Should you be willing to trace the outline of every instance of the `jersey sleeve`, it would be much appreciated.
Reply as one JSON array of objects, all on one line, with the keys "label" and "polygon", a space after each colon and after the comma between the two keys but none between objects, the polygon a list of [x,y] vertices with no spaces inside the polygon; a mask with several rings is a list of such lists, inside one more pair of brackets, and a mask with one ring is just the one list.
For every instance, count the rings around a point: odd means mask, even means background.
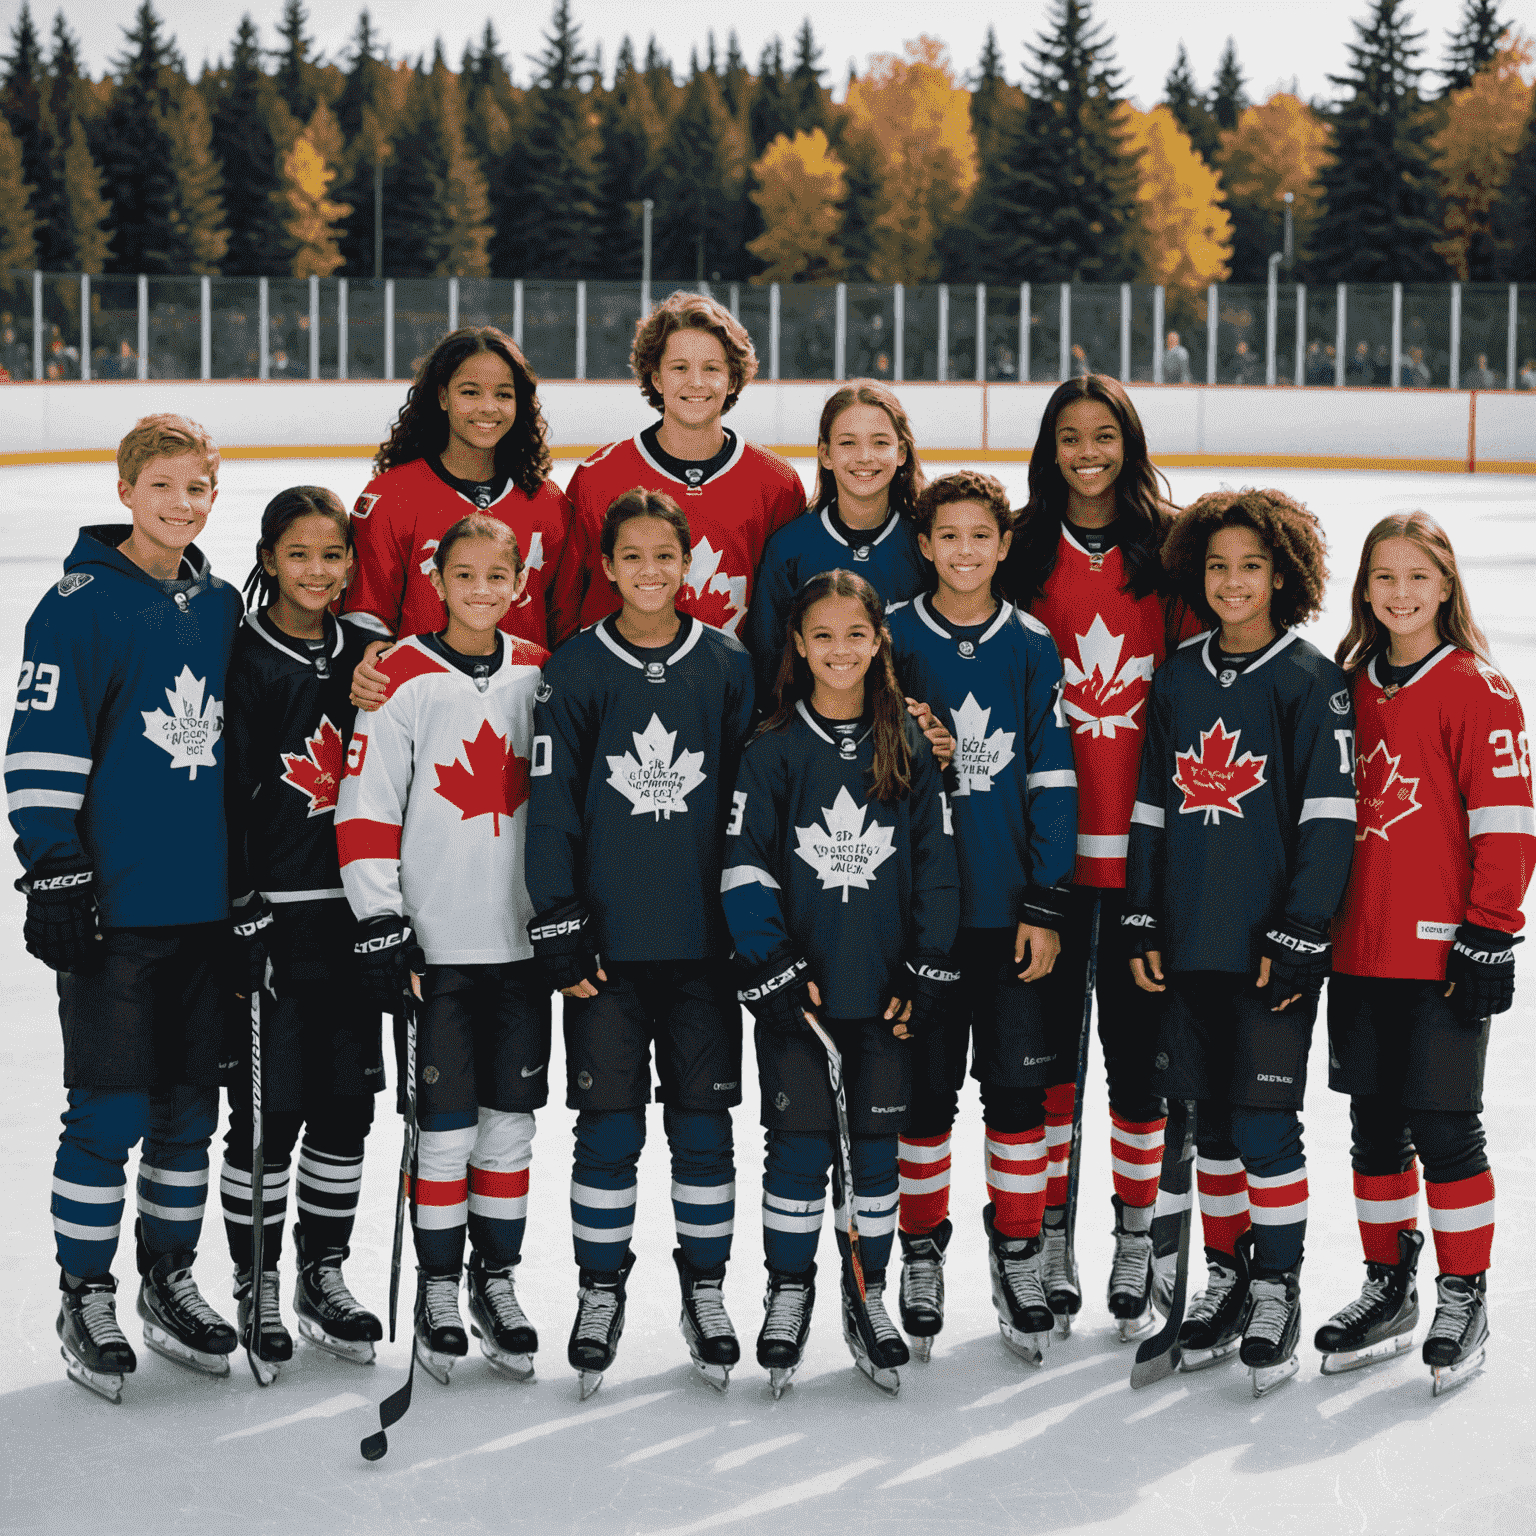
[{"label": "jersey sleeve", "polygon": [[412,783],[413,761],[412,707],[409,692],[393,693],[376,713],[361,716],[350,743],[335,814],[340,871],[348,902],[359,922],[383,915],[404,916],[400,868],[404,816]]},{"label": "jersey sleeve", "polygon": [[536,696],[525,870],[530,900],[536,914],[543,914],[584,895],[581,878],[585,796],[595,749],[597,725],[596,712],[573,667],[547,670]]},{"label": "jersey sleeve", "polygon": [[1030,846],[1028,864],[1032,884],[1053,887],[1071,875],[1076,863],[1077,783],[1070,735],[1060,704],[1063,685],[1063,668],[1057,648],[1049,636],[1039,636],[1040,644],[1032,650],[1026,701],[1027,737],[1027,765],[1026,788]]},{"label": "jersey sleeve", "polygon": [[547,596],[549,631],[554,647],[562,644],[580,628],[580,614],[587,589],[595,568],[596,552],[591,543],[590,519],[586,512],[586,466],[578,466],[571,478],[566,495],[568,503],[567,533]]},{"label": "jersey sleeve", "polygon": [[804,484],[799,474],[791,466],[787,466],[789,470],[788,480],[774,507],[770,535],[792,522],[807,510],[807,501]]},{"label": "jersey sleeve", "polygon": [[44,858],[86,856],[76,825],[93,769],[93,742],[109,684],[109,665],[94,641],[95,624],[77,622],[90,612],[81,605],[74,625],[60,624],[61,609],[46,597],[28,621],[5,762],[9,820],[17,835],[16,851],[27,870]]},{"label": "jersey sleeve", "polygon": [[937,958],[950,954],[959,928],[960,894],[958,862],[954,847],[950,805],[939,770],[925,741],[913,726],[907,730],[912,759],[912,781],[910,795],[912,889],[910,915],[911,952],[918,957]]},{"label": "jersey sleeve", "polygon": [[756,576],[752,599],[743,627],[743,639],[752,659],[758,695],[766,708],[771,697],[785,641],[785,623],[795,595],[792,561],[786,556],[784,539],[774,536],[769,542]]},{"label": "jersey sleeve", "polygon": [[1352,755],[1355,722],[1352,696],[1343,673],[1329,663],[1327,672],[1313,678],[1290,725],[1292,740],[1292,766],[1299,803],[1295,858],[1284,910],[1285,918],[1319,928],[1326,926],[1342,902],[1354,850],[1356,823],[1355,785]]},{"label": "jersey sleeve", "polygon": [[408,514],[385,476],[373,481],[355,505],[352,520],[355,555],[354,570],[343,600],[343,618],[379,638],[392,638],[398,633],[405,595],[411,539]]},{"label": "jersey sleeve", "polygon": [[260,787],[260,766],[266,760],[260,739],[262,735],[258,681],[253,669],[244,663],[238,647],[227,678],[224,728],[226,817],[229,847],[229,888],[232,901],[238,902],[254,889],[248,853],[256,794]]},{"label": "jersey sleeve", "polygon": [[781,867],[778,807],[786,795],[784,757],[767,740],[745,754],[737,780],[727,832],[725,861],[721,881],[722,907],[737,957],[748,965],[761,964],[778,948],[792,943],[780,900],[781,885],[772,871]]},{"label": "jersey sleeve", "polygon": [[1126,905],[1129,912],[1143,912],[1161,918],[1163,882],[1166,858],[1166,833],[1167,791],[1172,782],[1173,764],[1169,719],[1170,711],[1165,670],[1154,675],[1147,706],[1147,733],[1140,764],[1137,793],[1130,818],[1126,881]]}]

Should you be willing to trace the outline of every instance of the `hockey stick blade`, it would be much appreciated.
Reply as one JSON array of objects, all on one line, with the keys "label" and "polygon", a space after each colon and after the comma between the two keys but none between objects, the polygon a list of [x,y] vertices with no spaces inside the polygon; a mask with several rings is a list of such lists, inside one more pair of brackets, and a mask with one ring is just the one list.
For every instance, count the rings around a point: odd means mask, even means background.
[{"label": "hockey stick blade", "polygon": [[[1138,1347],[1130,1378],[1131,1389],[1138,1389],[1155,1384],[1173,1374],[1179,1363],[1178,1334],[1182,1325],[1186,1304],[1193,1209],[1192,1202],[1181,1213],[1178,1252],[1173,1288],[1166,1321],[1159,1332]],[[1194,1104],[1189,1101],[1176,1101],[1169,1121],[1182,1120],[1181,1161],[1188,1163],[1193,1157],[1195,1123]]]},{"label": "hockey stick blade", "polygon": [[407,991],[404,995],[406,1047],[405,1086],[405,1108],[399,1191],[397,1197],[392,1248],[388,1316],[390,1343],[395,1342],[405,1219],[410,1197],[410,1187],[417,1141],[417,1120],[415,1071],[417,1019],[415,994]]},{"label": "hockey stick blade", "polygon": [[389,1449],[387,1431],[404,1417],[411,1405],[416,1359],[415,1339],[413,1330],[410,1362],[405,1383],[381,1402],[379,1408],[380,1428],[362,1439],[359,1450],[366,1461],[374,1462],[383,1459]]}]

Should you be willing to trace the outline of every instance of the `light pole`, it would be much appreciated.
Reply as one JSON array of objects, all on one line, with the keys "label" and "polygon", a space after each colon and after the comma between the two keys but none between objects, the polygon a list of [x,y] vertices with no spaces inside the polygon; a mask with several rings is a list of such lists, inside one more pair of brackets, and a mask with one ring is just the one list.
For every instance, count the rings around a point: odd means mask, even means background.
[{"label": "light pole", "polygon": [[1290,270],[1294,260],[1293,225],[1293,193],[1288,191],[1283,194],[1284,208],[1283,250],[1270,255],[1268,259],[1266,333],[1266,385],[1273,386],[1277,381],[1276,347],[1277,341],[1278,269],[1282,263]]},{"label": "light pole", "polygon": [[641,289],[642,315],[648,315],[651,308],[652,255],[652,219],[655,200],[646,197],[643,201],[643,244]]}]

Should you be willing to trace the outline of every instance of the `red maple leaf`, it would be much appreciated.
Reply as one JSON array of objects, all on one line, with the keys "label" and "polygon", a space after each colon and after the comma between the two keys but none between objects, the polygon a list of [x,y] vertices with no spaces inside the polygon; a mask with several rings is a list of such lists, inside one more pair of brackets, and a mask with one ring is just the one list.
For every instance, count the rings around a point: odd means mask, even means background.
[{"label": "red maple leaf", "polygon": [[1357,841],[1363,841],[1371,832],[1388,841],[1387,829],[1420,807],[1415,794],[1419,779],[1401,777],[1398,772],[1401,757],[1388,754],[1384,740],[1378,740],[1372,752],[1356,759],[1355,774],[1357,797]]},{"label": "red maple leaf", "polygon": [[707,589],[702,594],[689,585],[684,585],[679,591],[675,605],[705,624],[720,629],[725,629],[738,614],[729,593]]},{"label": "red maple leaf", "polygon": [[317,731],[305,741],[306,754],[281,753],[285,769],[281,780],[309,798],[308,816],[313,817],[335,811],[339,780],[343,776],[347,744],[327,716],[322,715]]},{"label": "red maple leaf", "polygon": [[1245,752],[1240,759],[1234,759],[1241,730],[1228,734],[1222,720],[1218,720],[1210,731],[1201,731],[1199,748],[1177,753],[1173,783],[1185,794],[1180,814],[1204,810],[1207,825],[1219,822],[1222,813],[1242,818],[1243,812],[1238,801],[1267,782],[1264,773],[1268,757]]},{"label": "red maple leaf", "polygon": [[510,741],[500,737],[486,719],[473,741],[464,741],[466,767],[456,759],[449,765],[434,765],[438,778],[436,792],[460,809],[463,821],[486,813],[493,817],[493,835],[499,836],[499,818],[504,815],[510,817],[529,798],[528,761],[512,753]]}]

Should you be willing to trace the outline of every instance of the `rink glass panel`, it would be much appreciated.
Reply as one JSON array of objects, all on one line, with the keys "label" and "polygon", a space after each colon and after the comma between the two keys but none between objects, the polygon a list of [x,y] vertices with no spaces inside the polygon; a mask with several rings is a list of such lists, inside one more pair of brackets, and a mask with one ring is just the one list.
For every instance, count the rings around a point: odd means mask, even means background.
[{"label": "rink glass panel", "polygon": [[1516,388],[1524,390],[1536,389],[1536,283],[1520,285],[1517,298]]},{"label": "rink glass panel", "polygon": [[1060,362],[1061,330],[1061,285],[1057,283],[1035,283],[1030,286],[1030,356],[1027,382],[1059,382],[1062,377]]},{"label": "rink glass panel", "polygon": [[1390,387],[1392,371],[1391,345],[1392,339],[1392,285],[1388,283],[1349,284],[1346,291],[1346,385],[1350,387]]},{"label": "rink glass panel", "polygon": [[629,358],[641,312],[641,296],[638,284],[631,282],[616,283],[588,282],[586,322],[586,378],[591,379],[623,379],[632,377]]},{"label": "rink glass panel", "polygon": [[523,351],[540,378],[570,379],[575,377],[577,327],[576,320],[576,285],[574,281],[531,280],[524,283]]},{"label": "rink glass panel", "polygon": [[1017,383],[1019,376],[1019,341],[1020,287],[1015,285],[988,285],[986,292],[986,377],[989,382]]},{"label": "rink glass panel", "polygon": [[[1461,387],[1503,388],[1506,382],[1509,288],[1505,283],[1469,284],[1462,286],[1461,346],[1460,351]],[[1496,380],[1491,386],[1476,377],[1481,356]]]},{"label": "rink glass panel", "polygon": [[836,294],[834,287],[796,284],[780,286],[780,378],[788,380],[824,380],[833,377]]},{"label": "rink glass panel", "polygon": [[738,290],[738,318],[748,332],[756,353],[759,378],[770,378],[771,291],[768,286],[742,282]]},{"label": "rink glass panel", "polygon": [[[1265,382],[1265,350],[1267,286],[1255,284],[1222,284],[1217,291],[1217,383],[1246,386],[1261,385]],[[1192,372],[1196,378],[1202,376],[1195,362],[1195,351],[1191,349]]]},{"label": "rink glass panel", "polygon": [[1401,350],[1399,363],[1402,387],[1452,387],[1454,383],[1449,376],[1451,327],[1451,288],[1442,284],[1406,284],[1403,289]]},{"label": "rink glass panel", "polygon": [[871,378],[890,381],[894,376],[894,291],[888,285],[847,284],[847,327],[845,357],[845,377],[850,378]]},{"label": "rink glass panel", "polygon": [[394,354],[395,377],[405,379],[413,378],[417,368],[448,329],[448,284],[442,279],[398,279],[394,281],[395,331]]},{"label": "rink glass panel", "polygon": [[1337,318],[1337,286],[1330,283],[1314,283],[1306,285],[1305,300],[1306,342],[1304,356],[1304,386],[1309,387],[1333,387],[1335,383]]},{"label": "rink glass panel", "polygon": [[151,277],[148,282],[149,322],[149,378],[153,380],[196,379],[201,376],[201,285],[199,279],[182,277]]},{"label": "rink glass panel", "polygon": [[938,378],[938,285],[909,285],[904,290],[903,378],[908,381],[930,381]]},{"label": "rink glass panel", "polygon": [[[347,372],[350,380],[382,380],[385,376],[385,283],[370,279],[353,279],[348,281]],[[397,352],[396,371],[398,376],[400,364]]]}]

